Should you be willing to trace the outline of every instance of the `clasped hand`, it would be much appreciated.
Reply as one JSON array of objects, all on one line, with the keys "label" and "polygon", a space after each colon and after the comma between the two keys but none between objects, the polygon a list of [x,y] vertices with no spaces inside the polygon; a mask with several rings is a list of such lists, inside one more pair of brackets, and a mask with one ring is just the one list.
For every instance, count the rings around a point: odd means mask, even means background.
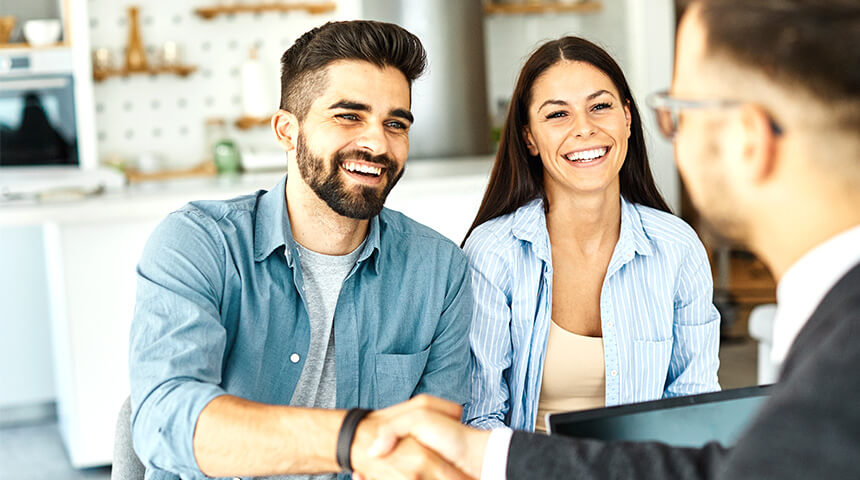
[{"label": "clasped hand", "polygon": [[435,479],[458,480],[479,478],[487,439],[489,433],[469,428],[460,424],[462,409],[458,404],[427,395],[419,395],[409,401],[372,413],[359,424],[351,452],[354,475],[357,480],[398,479]]}]

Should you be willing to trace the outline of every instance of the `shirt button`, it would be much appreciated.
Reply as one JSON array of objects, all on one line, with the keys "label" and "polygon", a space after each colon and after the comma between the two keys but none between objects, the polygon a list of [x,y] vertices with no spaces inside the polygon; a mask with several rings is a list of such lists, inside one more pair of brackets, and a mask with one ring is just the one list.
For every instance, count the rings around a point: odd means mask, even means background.
[{"label": "shirt button", "polygon": [[607,323],[607,326],[611,328],[615,327],[614,326],[614,322],[611,321]]},{"label": "shirt button", "polygon": [[610,373],[611,376],[617,376],[617,372],[616,370],[612,370]]},{"label": "shirt button", "polygon": [[300,355],[296,353],[294,353],[290,355],[290,361],[293,363],[298,363],[300,359]]}]

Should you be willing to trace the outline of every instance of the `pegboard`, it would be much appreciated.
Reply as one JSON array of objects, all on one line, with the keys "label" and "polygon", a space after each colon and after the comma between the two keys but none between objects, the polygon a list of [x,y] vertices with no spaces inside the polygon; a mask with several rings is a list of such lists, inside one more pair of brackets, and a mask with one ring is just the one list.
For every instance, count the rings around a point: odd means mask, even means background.
[{"label": "pegboard", "polygon": [[[191,2],[180,0],[150,0],[143,2],[108,0],[89,0],[89,36],[92,49],[109,48],[114,66],[121,66],[128,38],[128,6],[139,5],[140,30],[150,60],[155,58],[165,42],[174,41],[180,46],[180,62],[198,67],[197,71],[185,78],[170,75],[115,77],[94,84],[96,125],[99,158],[103,161],[112,156],[133,162],[142,155],[154,155],[161,159],[165,168],[184,168],[198,163],[206,157],[205,120],[211,117],[223,117],[230,123],[242,113],[240,65],[247,59],[250,48],[256,45],[265,70],[265,87],[274,112],[277,108],[280,94],[279,61],[282,54],[302,33],[327,21],[358,18],[361,10],[360,0],[339,0],[337,9],[330,14],[311,15],[303,11],[250,13],[221,16],[205,21],[193,12],[194,8],[219,4],[217,0],[206,2]],[[242,148],[278,149],[267,128],[247,131],[230,130],[230,134]]]}]

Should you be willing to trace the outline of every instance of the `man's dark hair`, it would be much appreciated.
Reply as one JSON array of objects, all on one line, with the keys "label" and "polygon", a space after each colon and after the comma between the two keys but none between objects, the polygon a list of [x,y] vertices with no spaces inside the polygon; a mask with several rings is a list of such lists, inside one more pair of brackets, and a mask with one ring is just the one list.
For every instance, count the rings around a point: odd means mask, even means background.
[{"label": "man's dark hair", "polygon": [[411,88],[411,83],[423,73],[426,63],[426,53],[419,39],[408,31],[394,24],[372,21],[330,22],[309,31],[296,40],[294,44],[284,52],[281,61],[281,91],[280,108],[296,115],[300,120],[304,119],[313,101],[326,87],[325,66],[341,60],[356,60],[369,62],[381,68],[388,66],[398,69],[405,76]]},{"label": "man's dark hair", "polygon": [[706,31],[707,51],[713,55],[724,55],[742,65],[761,71],[778,84],[803,90],[823,103],[834,106],[834,119],[849,128],[860,129],[860,27],[860,2],[856,0],[705,0],[701,3],[700,16]]}]

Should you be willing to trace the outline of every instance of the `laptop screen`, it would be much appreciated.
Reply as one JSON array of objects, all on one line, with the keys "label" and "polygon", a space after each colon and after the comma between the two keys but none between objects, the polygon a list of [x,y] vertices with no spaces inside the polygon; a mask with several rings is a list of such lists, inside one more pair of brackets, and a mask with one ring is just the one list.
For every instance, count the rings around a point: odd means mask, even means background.
[{"label": "laptop screen", "polygon": [[726,390],[718,392],[659,400],[592,410],[548,415],[549,433],[574,437],[598,439],[608,441],[657,441],[677,446],[698,447],[714,440],[727,447],[732,445],[752,420],[770,393],[771,385]]}]

